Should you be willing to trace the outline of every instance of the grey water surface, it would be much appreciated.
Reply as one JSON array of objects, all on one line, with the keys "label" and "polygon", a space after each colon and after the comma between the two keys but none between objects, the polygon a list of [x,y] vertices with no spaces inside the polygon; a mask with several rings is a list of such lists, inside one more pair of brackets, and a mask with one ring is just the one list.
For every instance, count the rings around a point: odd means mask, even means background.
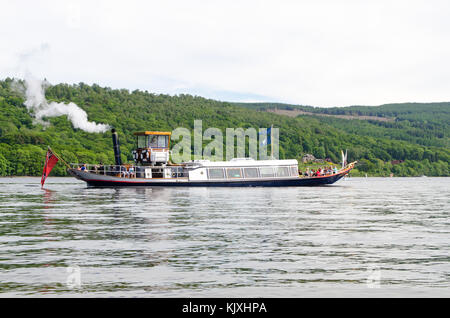
[{"label": "grey water surface", "polygon": [[49,177],[43,190],[40,186],[40,178],[0,178],[0,297],[450,297],[450,178],[349,178],[325,187],[249,188],[88,188],[83,182],[70,178]]}]

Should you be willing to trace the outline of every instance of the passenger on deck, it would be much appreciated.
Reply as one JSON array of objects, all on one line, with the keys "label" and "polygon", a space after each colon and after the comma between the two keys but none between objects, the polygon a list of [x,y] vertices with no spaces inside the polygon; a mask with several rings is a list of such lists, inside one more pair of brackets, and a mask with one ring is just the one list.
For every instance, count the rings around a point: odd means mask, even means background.
[{"label": "passenger on deck", "polygon": [[101,161],[98,167],[98,173],[100,173],[105,174],[105,170],[104,166],[102,162]]},{"label": "passenger on deck", "polygon": [[131,167],[129,169],[129,177],[131,178],[135,178],[134,169],[135,168]]}]

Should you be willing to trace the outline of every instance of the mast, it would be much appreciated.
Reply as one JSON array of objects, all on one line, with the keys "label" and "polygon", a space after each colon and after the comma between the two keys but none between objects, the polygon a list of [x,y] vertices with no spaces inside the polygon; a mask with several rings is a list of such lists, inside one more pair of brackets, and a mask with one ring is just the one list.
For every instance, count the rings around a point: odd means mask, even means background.
[{"label": "mast", "polygon": [[274,151],[273,146],[273,125],[272,123],[270,130],[270,141],[271,153],[271,157],[272,161],[274,159],[273,156],[273,149]]}]

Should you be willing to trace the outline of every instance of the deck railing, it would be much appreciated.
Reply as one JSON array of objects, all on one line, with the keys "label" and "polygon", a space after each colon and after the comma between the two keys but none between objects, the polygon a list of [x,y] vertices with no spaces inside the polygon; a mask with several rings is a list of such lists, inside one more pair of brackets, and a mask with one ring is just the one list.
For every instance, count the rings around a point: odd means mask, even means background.
[{"label": "deck railing", "polygon": [[[151,169],[151,178],[187,178],[188,174],[182,166],[138,166],[125,164],[123,165],[112,165],[88,164],[70,163],[71,168],[96,174],[101,175],[113,176],[127,178],[147,178],[146,173],[146,169]],[[320,177],[322,177],[337,174],[354,167],[356,162],[353,162],[336,171],[331,169],[321,173]],[[308,174],[304,172],[299,175],[300,178],[313,178],[318,176],[312,174],[310,169]],[[170,176],[165,174],[165,169],[170,168]]]},{"label": "deck railing", "polygon": [[151,169],[151,173],[153,178],[158,176],[163,177],[164,173],[164,169],[170,168],[171,178],[182,178],[187,177],[185,172],[183,171],[183,167],[175,166],[139,166],[124,164],[126,165],[111,165],[91,164],[87,164],[71,163],[70,166],[74,169],[96,174],[128,178],[145,178],[145,172],[147,169]]}]

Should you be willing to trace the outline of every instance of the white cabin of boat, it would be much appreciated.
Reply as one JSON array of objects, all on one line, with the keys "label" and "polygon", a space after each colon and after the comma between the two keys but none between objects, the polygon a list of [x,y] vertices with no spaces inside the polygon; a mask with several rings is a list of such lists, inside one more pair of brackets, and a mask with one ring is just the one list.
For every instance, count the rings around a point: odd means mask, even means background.
[{"label": "white cabin of boat", "polygon": [[183,164],[189,172],[189,180],[195,181],[204,180],[230,180],[245,179],[278,178],[298,177],[298,164],[297,160],[255,160],[251,158],[235,158],[229,161],[221,161],[197,160],[184,163]]}]

